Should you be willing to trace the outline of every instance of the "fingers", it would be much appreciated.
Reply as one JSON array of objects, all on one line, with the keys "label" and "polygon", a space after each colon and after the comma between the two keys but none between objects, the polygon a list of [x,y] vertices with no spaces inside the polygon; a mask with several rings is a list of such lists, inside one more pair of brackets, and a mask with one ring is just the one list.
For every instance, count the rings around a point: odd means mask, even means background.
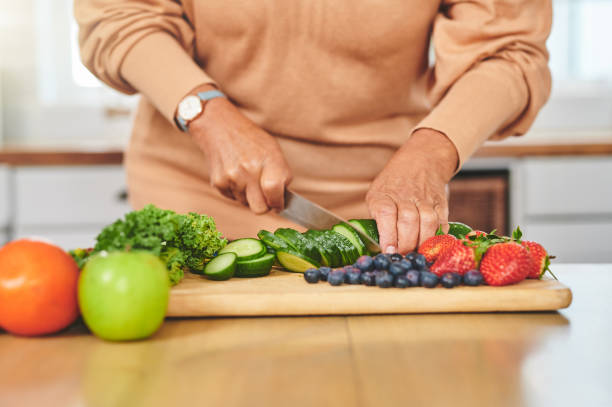
[{"label": "fingers", "polygon": [[405,201],[400,203],[398,211],[398,219],[397,223],[398,237],[398,245],[399,253],[405,254],[415,249],[419,239],[420,223],[419,212],[414,202],[410,201]]},{"label": "fingers", "polygon": [[284,193],[285,187],[291,182],[291,174],[289,168],[283,163],[271,162],[263,168],[260,180],[260,187],[266,203],[268,207],[280,210],[284,209]]},{"label": "fingers", "polygon": [[449,227],[448,221],[449,213],[448,202],[445,198],[441,203],[434,204],[434,209],[437,215],[440,224],[444,233],[448,233]]},{"label": "fingers", "polygon": [[432,203],[427,202],[425,203],[417,203],[416,207],[418,211],[419,234],[418,245],[422,244],[426,239],[434,235],[440,224],[437,212],[435,211]]},{"label": "fingers", "polygon": [[379,196],[369,200],[369,208],[371,216],[376,220],[378,226],[380,247],[384,253],[393,253],[397,252],[398,238],[397,226],[398,212],[395,202],[388,196]]}]

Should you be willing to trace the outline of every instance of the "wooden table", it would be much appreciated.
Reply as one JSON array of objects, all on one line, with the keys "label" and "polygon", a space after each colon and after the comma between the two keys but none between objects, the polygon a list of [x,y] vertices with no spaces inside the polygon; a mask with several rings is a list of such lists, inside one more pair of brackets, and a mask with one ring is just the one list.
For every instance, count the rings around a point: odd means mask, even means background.
[{"label": "wooden table", "polygon": [[612,326],[609,312],[612,307],[612,265],[555,265],[554,270],[561,280],[573,289],[574,301],[570,308],[559,312],[537,313],[408,315],[313,317],[170,319],[151,340],[131,343],[107,343],[90,335],[81,323],[61,334],[44,338],[20,338],[0,333],[0,406],[168,406],[191,405],[226,406],[517,406],[612,406]]}]

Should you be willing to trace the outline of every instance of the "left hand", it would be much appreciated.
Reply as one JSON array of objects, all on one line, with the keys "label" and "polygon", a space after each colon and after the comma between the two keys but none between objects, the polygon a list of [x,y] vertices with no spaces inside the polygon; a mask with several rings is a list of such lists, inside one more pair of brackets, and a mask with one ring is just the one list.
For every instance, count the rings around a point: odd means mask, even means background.
[{"label": "left hand", "polygon": [[448,230],[448,212],[447,185],[454,174],[458,163],[457,151],[451,141],[442,133],[429,129],[418,129],[411,137],[394,155],[373,182],[366,196],[366,201],[371,215],[377,222],[381,249],[386,253],[398,252],[404,254],[415,249],[427,238],[434,235],[437,229],[441,224],[444,230]]}]

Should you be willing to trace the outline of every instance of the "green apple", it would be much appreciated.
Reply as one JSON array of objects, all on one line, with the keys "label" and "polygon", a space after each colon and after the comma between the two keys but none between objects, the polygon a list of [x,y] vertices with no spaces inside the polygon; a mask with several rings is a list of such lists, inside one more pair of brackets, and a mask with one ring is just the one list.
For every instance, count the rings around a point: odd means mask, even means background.
[{"label": "green apple", "polygon": [[78,294],[79,305],[85,323],[94,334],[103,339],[117,341],[142,339],[150,336],[157,331],[164,319],[167,307],[169,294],[169,280],[166,268],[159,258],[151,253],[134,251],[135,252],[103,252],[89,259],[82,271],[79,279]]}]

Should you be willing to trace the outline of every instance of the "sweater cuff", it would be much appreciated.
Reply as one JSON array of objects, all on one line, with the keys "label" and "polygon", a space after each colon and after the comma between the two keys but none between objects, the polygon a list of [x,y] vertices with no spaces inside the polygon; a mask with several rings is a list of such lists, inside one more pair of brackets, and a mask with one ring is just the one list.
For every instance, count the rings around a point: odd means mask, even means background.
[{"label": "sweater cuff", "polygon": [[500,133],[504,136],[510,135],[502,130],[516,119],[526,107],[529,97],[527,86],[521,74],[504,61],[494,59],[483,62],[461,76],[431,112],[414,128],[413,132],[421,128],[427,128],[439,131],[447,136],[457,149],[459,160],[457,172],[476,149],[490,137]]},{"label": "sweater cuff", "polygon": [[134,45],[126,56],[120,70],[122,76],[127,82],[150,100],[153,104],[172,124],[176,126],[174,119],[178,103],[196,87],[206,84],[217,85],[188,54],[172,36],[164,32],[155,32],[143,38]]}]

